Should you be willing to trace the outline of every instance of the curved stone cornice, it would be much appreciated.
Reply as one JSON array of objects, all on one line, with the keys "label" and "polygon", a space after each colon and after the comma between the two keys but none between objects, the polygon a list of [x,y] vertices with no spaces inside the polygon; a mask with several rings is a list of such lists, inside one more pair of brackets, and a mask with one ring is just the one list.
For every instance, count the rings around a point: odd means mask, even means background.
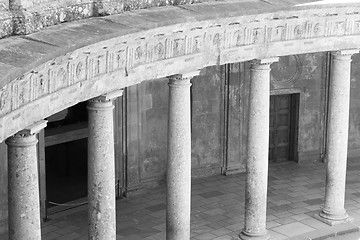
[{"label": "curved stone cornice", "polygon": [[80,21],[53,27],[43,31],[23,37],[17,37],[0,40],[0,137],[0,141],[31,124],[76,103],[144,81],[197,70],[209,66],[265,58],[313,52],[360,48],[360,5],[320,7],[292,7],[285,10],[263,3],[262,10],[244,9],[244,2],[226,2],[191,5],[180,7],[166,7]]}]

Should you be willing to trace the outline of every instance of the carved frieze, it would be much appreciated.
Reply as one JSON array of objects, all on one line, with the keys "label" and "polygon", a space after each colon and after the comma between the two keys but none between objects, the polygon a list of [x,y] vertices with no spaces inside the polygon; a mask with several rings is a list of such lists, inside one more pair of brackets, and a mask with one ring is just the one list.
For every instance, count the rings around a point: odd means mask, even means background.
[{"label": "carved frieze", "polygon": [[22,77],[13,81],[0,90],[0,117],[30,102],[83,81],[92,80],[109,73],[118,72],[119,80],[128,76],[129,69],[134,71],[141,66],[150,67],[159,62],[179,58],[186,56],[190,57],[199,54],[217,59],[221,52],[225,50],[235,50],[230,54],[242,54],[237,49],[249,46],[267,45],[271,43],[304,40],[325,37],[352,35],[360,35],[360,13],[348,15],[344,12],[341,14],[320,16],[281,18],[269,18],[265,21],[254,20],[254,18],[247,20],[247,16],[224,19],[188,24],[186,29],[161,28],[157,34],[144,37],[123,36],[80,49],[40,66]]}]

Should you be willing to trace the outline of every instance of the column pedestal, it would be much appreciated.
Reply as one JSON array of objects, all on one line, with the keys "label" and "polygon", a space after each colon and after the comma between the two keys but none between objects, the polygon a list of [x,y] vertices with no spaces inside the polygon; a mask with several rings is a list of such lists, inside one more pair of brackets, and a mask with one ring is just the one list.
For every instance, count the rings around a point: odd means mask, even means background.
[{"label": "column pedestal", "polygon": [[32,126],[19,132],[5,141],[8,146],[8,203],[9,219],[8,217],[9,227],[9,240],[37,240],[41,239],[40,203],[39,196],[39,183],[37,153],[37,141],[36,133],[46,126],[46,120],[40,123]]},{"label": "column pedestal", "polygon": [[[113,105],[112,98],[107,95],[98,97],[88,101],[88,127],[89,131],[88,144],[88,196],[89,208],[88,212],[89,218],[89,240],[116,240],[116,233],[115,178],[114,140]],[[113,97],[120,96],[121,92]]]},{"label": "column pedestal", "polygon": [[326,176],[326,187],[324,207],[320,213],[315,215],[316,218],[330,225],[333,225],[346,222],[351,220],[345,210],[345,196],[346,174],[347,157],[349,116],[350,94],[351,55],[358,53],[358,50],[348,50],[344,51],[339,51],[332,53],[332,61],[330,79],[329,110],[328,117],[327,137],[326,156],[327,171]]},{"label": "column pedestal", "polygon": [[182,75],[177,75],[169,77],[169,104],[168,127],[168,151],[167,174],[167,203],[166,226],[166,240],[190,240],[190,224],[191,202],[191,127],[190,88],[191,84],[190,81],[191,77],[186,77]]},{"label": "column pedestal", "polygon": [[269,137],[269,121],[270,87],[270,64],[278,60],[278,58],[271,58],[273,59],[257,60],[252,61],[251,69],[251,78],[249,112],[248,139],[248,152],[246,172],[245,216],[244,230],[239,234],[240,239],[248,239],[265,240],[270,239],[266,226],[267,187],[268,173],[268,159]]}]

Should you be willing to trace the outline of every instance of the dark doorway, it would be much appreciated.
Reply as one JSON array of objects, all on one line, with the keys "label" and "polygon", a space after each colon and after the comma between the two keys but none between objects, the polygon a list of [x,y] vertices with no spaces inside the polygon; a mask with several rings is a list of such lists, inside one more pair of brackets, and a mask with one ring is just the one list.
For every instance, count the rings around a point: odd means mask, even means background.
[{"label": "dark doorway", "polygon": [[87,139],[81,139],[79,140],[73,141],[50,146],[45,148],[46,169],[47,197],[50,207],[54,205],[50,202],[62,203],[70,202],[87,196]]},{"label": "dark doorway", "polygon": [[270,121],[269,144],[269,162],[297,161],[297,135],[298,123],[299,101],[299,94],[286,94],[282,95],[274,95],[270,97]]},{"label": "dark doorway", "polygon": [[87,127],[87,112],[85,103],[81,103],[58,113],[48,118],[48,126],[45,130],[45,148],[46,194],[47,207],[49,208],[49,214],[53,213],[55,207],[59,207],[55,212],[77,205],[78,200],[87,196],[87,138],[88,134]]}]

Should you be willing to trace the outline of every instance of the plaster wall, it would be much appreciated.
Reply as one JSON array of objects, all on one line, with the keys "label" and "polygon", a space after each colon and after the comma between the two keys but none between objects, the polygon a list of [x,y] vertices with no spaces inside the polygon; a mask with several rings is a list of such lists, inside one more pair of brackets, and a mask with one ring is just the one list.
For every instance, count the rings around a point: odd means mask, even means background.
[{"label": "plaster wall", "polygon": [[247,148],[246,144],[247,140],[248,110],[250,82],[250,74],[249,70],[250,64],[247,62],[241,62],[227,65],[224,74],[225,81],[224,83],[226,91],[225,97],[225,105],[226,105],[224,113],[226,116],[226,136],[227,140],[225,144],[227,145],[226,160],[226,173],[229,174],[245,171],[245,163],[247,155]]},{"label": "plaster wall", "polygon": [[159,79],[153,81],[129,87],[127,90],[127,140],[128,144],[127,155],[127,185],[129,191],[132,191],[145,188],[151,185],[157,185],[164,180],[165,164],[167,153],[167,131],[167,108],[168,88],[166,79]]},{"label": "plaster wall", "polygon": [[222,106],[221,77],[221,66],[207,67],[201,71],[201,74],[193,79],[192,92],[192,168],[193,170],[192,175],[196,177],[220,174],[223,163],[222,152],[223,148],[222,144],[223,136]]},{"label": "plaster wall", "polygon": [[351,93],[350,91],[351,97],[350,101],[349,132],[348,153],[349,157],[360,157],[360,54],[354,54],[352,63],[351,80]]}]

